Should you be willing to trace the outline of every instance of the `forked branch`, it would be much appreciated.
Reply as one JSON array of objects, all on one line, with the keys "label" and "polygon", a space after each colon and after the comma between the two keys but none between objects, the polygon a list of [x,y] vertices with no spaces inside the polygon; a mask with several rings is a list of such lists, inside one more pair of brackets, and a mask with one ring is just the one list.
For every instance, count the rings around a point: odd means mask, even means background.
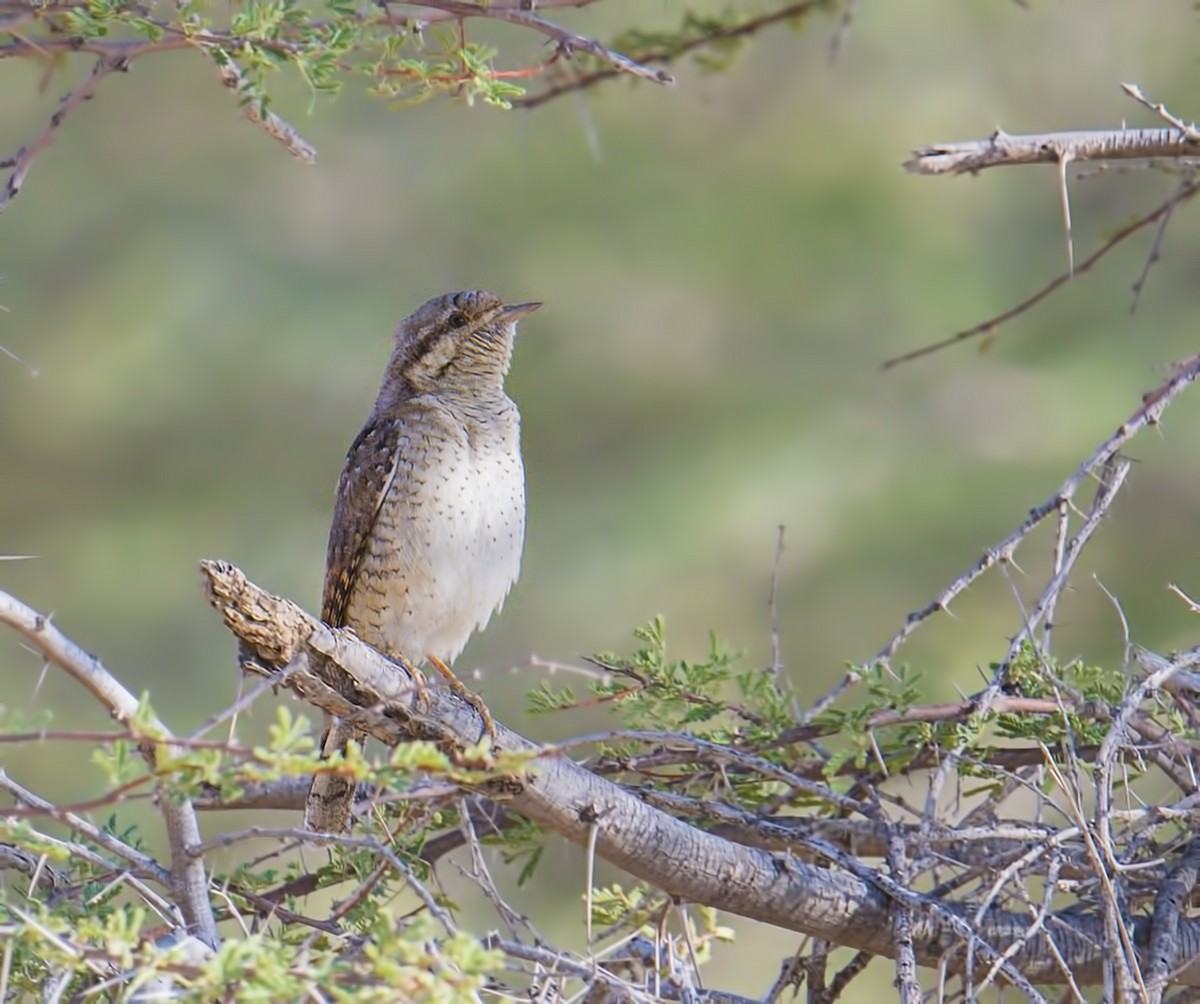
[{"label": "forked branch", "polygon": [[[127,725],[147,716],[136,698],[100,662],[69,639],[45,617],[6,593],[0,592],[0,622],[12,628],[49,662],[65,670],[98,699],[114,718]],[[188,801],[164,796],[160,805],[171,849],[171,885],[176,904],[189,931],[211,946],[219,940],[209,897],[204,862],[186,850],[199,841],[200,833],[194,809]],[[171,733],[163,723],[151,717],[148,728],[162,739],[157,742],[143,742],[140,749],[152,768],[172,755]]]}]

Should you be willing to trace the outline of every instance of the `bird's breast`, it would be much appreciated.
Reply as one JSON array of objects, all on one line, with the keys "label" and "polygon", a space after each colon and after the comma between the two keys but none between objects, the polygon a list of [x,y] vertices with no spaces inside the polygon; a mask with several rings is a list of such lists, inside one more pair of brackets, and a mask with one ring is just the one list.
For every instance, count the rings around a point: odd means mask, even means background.
[{"label": "bird's breast", "polygon": [[461,428],[456,435],[431,437],[410,457],[409,469],[399,469],[383,501],[350,603],[348,622],[369,644],[419,663],[429,653],[451,663],[475,630],[483,628],[502,603],[518,575],[523,544],[525,516],[524,472],[516,435],[472,435]]}]

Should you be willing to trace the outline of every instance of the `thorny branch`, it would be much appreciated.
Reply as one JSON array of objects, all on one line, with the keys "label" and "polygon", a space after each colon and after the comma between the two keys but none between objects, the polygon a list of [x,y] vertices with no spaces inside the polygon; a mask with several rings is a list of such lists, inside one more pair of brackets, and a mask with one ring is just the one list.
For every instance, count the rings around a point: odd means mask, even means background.
[{"label": "thorny branch", "polygon": [[[987,549],[972,566],[957,577],[926,605],[910,613],[902,626],[875,655],[870,663],[887,667],[899,649],[918,628],[936,614],[948,611],[952,602],[994,566],[1011,564],[1017,550],[1035,528],[1051,515],[1071,510],[1077,494],[1084,485],[1101,477],[1103,471],[1136,435],[1146,427],[1157,426],[1164,412],[1180,393],[1200,377],[1200,353],[1176,364],[1163,382],[1143,395],[1139,405],[1122,424],[1093,451],[1051,496],[1032,508],[1022,523],[999,543]],[[1055,577],[1038,604],[1038,616],[1026,623],[1020,638],[1028,638],[1054,604],[1066,582],[1064,556],[1055,557]],[[853,670],[834,688],[815,702],[805,717],[810,721],[832,705],[844,691],[862,680],[862,670]]]},{"label": "thorny branch", "polygon": [[[1057,276],[1021,302],[996,315],[945,338],[894,357],[884,362],[883,368],[887,369],[934,353],[950,346],[982,336],[992,336],[998,328],[1023,314],[1077,277],[1089,271],[1112,250],[1136,233],[1156,222],[1165,220],[1178,208],[1192,199],[1200,190],[1200,180],[1190,179],[1182,180],[1174,192],[1158,206],[1119,229],[1089,256]],[[1139,289],[1145,282],[1145,272],[1137,280]]]},{"label": "thorny branch", "polygon": [[499,5],[473,3],[468,0],[424,0],[422,4],[459,18],[480,17],[489,18],[532,29],[555,41],[557,53],[568,58],[574,51],[584,52],[609,65],[615,74],[626,74],[660,84],[674,84],[674,78],[665,71],[652,69],[605,46],[600,42],[564,28],[536,14],[532,10]]},{"label": "thorny branch", "polygon": [[[938,144],[916,150],[903,166],[910,172],[923,175],[974,174],[991,167],[1052,163],[1059,167],[1058,183],[1068,247],[1068,268],[1018,304],[968,328],[884,361],[884,370],[929,355],[950,346],[979,337],[991,340],[1002,325],[1020,316],[1083,273],[1088,272],[1115,247],[1153,223],[1158,223],[1144,266],[1132,285],[1134,309],[1143,290],[1151,268],[1159,259],[1166,228],[1176,209],[1193,199],[1200,187],[1194,173],[1200,164],[1200,130],[1146,97],[1135,84],[1122,84],[1123,92],[1170,124],[1166,129],[1125,129],[1021,135],[1011,135],[999,130],[983,140]],[[1066,170],[1069,165],[1089,162],[1104,165],[1131,161],[1152,166],[1171,166],[1186,173],[1172,194],[1158,206],[1118,230],[1088,257],[1078,263],[1074,261]]]},{"label": "thorny branch", "polygon": [[[339,37],[338,25],[333,20],[316,20],[269,34],[240,35],[215,25],[201,28],[179,17],[161,17],[153,3],[124,2],[107,15],[128,34],[113,30],[80,34],[70,19],[76,12],[90,18],[89,11],[70,2],[46,4],[38,0],[6,0],[0,4],[0,60],[23,57],[44,63],[48,80],[65,58],[82,53],[97,57],[91,73],[65,96],[48,124],[34,140],[0,163],[12,170],[0,191],[0,212],[18,194],[35,159],[52,143],[62,122],[76,107],[93,97],[102,78],[149,54],[196,49],[215,62],[222,82],[236,93],[245,115],[304,164],[314,163],[317,153],[294,126],[268,107],[268,101],[242,66],[247,52],[257,51],[283,62],[294,62],[305,79],[311,82],[305,59],[331,65],[344,74],[361,73],[421,78],[411,59],[389,68],[388,58],[344,50],[330,41]],[[677,44],[632,56],[544,16],[547,10],[587,7],[601,0],[543,0],[535,5],[524,0],[430,0],[420,3],[378,0],[376,12],[352,16],[347,24],[363,31],[379,31],[391,42],[420,44],[423,30],[438,23],[490,20],[520,27],[548,39],[553,50],[542,62],[517,70],[469,67],[464,55],[460,77],[429,76],[448,93],[459,91],[477,74],[513,81],[550,81],[540,92],[497,103],[529,108],[611,78],[626,76],[659,84],[674,84],[674,77],[664,67],[696,51],[750,37],[766,27],[798,19],[823,5],[816,0],[787,4],[775,10],[698,25]],[[301,28],[317,33],[318,42],[304,36]],[[395,13],[394,7],[409,8],[411,12]]]},{"label": "thorny branch", "polygon": [[903,167],[912,173],[925,175],[974,174],[992,167],[1068,162],[1143,160],[1158,158],[1182,159],[1200,156],[1200,141],[1193,135],[1178,129],[1121,129],[1116,130],[1064,132],[1028,135],[1011,135],[1000,130],[983,140],[939,144],[915,150]]}]

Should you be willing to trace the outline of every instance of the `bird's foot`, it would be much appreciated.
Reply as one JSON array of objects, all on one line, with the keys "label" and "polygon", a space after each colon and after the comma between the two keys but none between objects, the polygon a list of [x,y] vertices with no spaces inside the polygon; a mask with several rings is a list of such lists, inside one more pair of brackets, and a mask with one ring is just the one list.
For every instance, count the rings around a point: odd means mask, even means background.
[{"label": "bird's foot", "polygon": [[467,702],[478,712],[483,721],[484,731],[480,738],[486,735],[492,739],[496,739],[495,723],[489,711],[480,696],[468,688],[441,659],[432,654],[428,654],[427,658],[429,662],[446,680],[453,691]]},{"label": "bird's foot", "polygon": [[429,708],[430,702],[427,685],[427,679],[424,673],[415,666],[410,665],[406,663],[406,668],[411,668],[411,680],[420,702],[425,708]]}]

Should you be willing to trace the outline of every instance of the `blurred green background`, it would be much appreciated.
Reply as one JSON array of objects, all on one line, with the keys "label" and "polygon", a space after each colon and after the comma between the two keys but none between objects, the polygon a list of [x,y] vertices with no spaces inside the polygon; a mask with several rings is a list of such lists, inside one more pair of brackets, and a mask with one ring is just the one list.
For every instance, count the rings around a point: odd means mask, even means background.
[{"label": "blurred green background", "polygon": [[[304,168],[244,119],[208,64],[187,53],[146,57],[71,118],[5,215],[0,240],[0,343],[39,372],[0,357],[0,552],[37,558],[0,564],[0,586],[42,610],[185,732],[231,701],[238,685],[231,640],[198,591],[197,559],[227,557],[266,587],[317,608],[332,493],[345,450],[374,397],[394,322],[432,294],[473,285],[547,306],[522,325],[509,388],[523,412],[529,507],[523,576],[502,614],[459,660],[499,717],[541,738],[589,730],[602,718],[523,719],[524,691],[542,679],[529,656],[576,664],[581,653],[629,647],[629,629],[661,611],[676,655],[702,654],[711,628],[758,665],[770,661],[768,594],[777,524],[788,527],[780,594],[784,664],[804,698],[824,692],[850,662],[869,658],[914,609],[1021,521],[1162,380],[1166,363],[1195,351],[1194,295],[1200,236],[1189,211],[1176,218],[1135,315],[1129,291],[1147,256],[1146,234],[1009,328],[987,354],[960,348],[882,375],[881,360],[1006,309],[1066,266],[1053,168],[996,170],[970,180],[907,176],[899,165],[917,145],[1013,132],[1156,123],[1118,89],[1128,79],[1184,117],[1195,115],[1197,14],[1185,0],[1038,4],[926,2],[861,4],[841,57],[830,60],[833,17],[760,35],[731,74],[712,78],[680,66],[674,90],[619,81],[526,114],[436,104],[397,112],[352,90],[313,111],[300,87],[283,89],[278,106],[319,149],[319,165]],[[1122,626],[1095,580],[1119,596],[1135,641],[1160,650],[1195,642],[1195,618],[1164,591],[1169,581],[1200,594],[1196,395],[1170,410],[1164,430],[1135,442],[1133,479],[1085,558],[1060,614],[1059,656],[1118,657]],[[1046,560],[1045,535],[1020,557],[1028,578],[992,576],[901,653],[923,671],[930,700],[971,689],[1021,623],[1013,588],[1034,595]],[[1172,178],[1134,171],[1072,184],[1077,257],[1171,192]],[[101,725],[95,705],[11,638],[0,638],[0,696],[9,709],[52,709],[60,726]],[[41,129],[67,79],[37,95],[37,66],[0,62],[0,152],[10,153]],[[79,748],[24,747],[0,753],[15,778],[51,796],[88,798],[100,782]],[[796,937],[762,931],[720,957],[712,984],[761,994]],[[614,0],[561,18],[600,38],[631,25],[677,24],[682,7]],[[506,66],[537,59],[539,38],[498,32]],[[577,924],[583,868],[556,909]],[[262,734],[266,708],[241,724],[243,736]],[[579,859],[556,846],[551,867]]]}]

